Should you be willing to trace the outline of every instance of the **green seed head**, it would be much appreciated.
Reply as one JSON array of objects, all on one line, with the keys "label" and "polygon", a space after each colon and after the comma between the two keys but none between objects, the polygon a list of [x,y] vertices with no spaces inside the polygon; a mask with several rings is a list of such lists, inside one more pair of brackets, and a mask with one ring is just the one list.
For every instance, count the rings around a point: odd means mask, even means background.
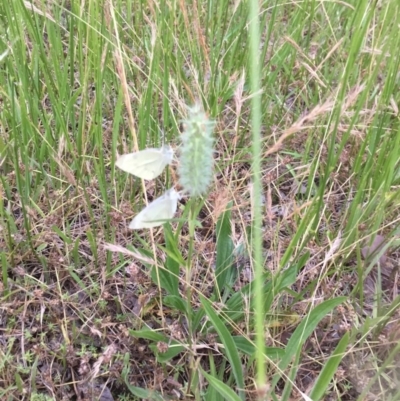
[{"label": "green seed head", "polygon": [[184,125],[184,131],[181,137],[182,145],[179,159],[180,163],[178,168],[180,178],[179,180],[183,190],[191,196],[201,196],[205,194],[212,181],[213,175],[213,165],[214,139],[212,135],[215,125],[215,121],[210,121],[200,105],[197,104],[188,110],[188,114],[187,119],[183,121]]}]

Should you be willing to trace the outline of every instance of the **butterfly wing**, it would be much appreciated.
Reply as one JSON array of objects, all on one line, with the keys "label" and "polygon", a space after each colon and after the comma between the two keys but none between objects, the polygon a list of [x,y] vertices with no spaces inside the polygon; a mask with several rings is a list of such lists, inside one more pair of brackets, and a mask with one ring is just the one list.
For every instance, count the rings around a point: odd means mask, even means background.
[{"label": "butterfly wing", "polygon": [[167,145],[159,149],[153,148],[146,149],[141,151],[123,155],[120,156],[116,162],[116,166],[126,172],[146,180],[152,180],[161,174],[167,165],[171,163],[173,156],[173,152],[171,147]]},{"label": "butterfly wing", "polygon": [[160,226],[164,224],[168,220],[172,219],[175,213],[176,213],[179,196],[178,192],[172,188],[163,195],[155,200],[142,210],[132,221],[129,226],[130,229],[135,229],[150,228]]}]

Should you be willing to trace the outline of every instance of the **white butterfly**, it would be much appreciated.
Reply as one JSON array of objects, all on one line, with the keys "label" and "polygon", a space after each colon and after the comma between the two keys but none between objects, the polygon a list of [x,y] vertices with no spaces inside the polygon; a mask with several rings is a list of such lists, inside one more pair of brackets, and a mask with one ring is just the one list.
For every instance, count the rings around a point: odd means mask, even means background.
[{"label": "white butterfly", "polygon": [[121,155],[116,162],[116,166],[126,172],[146,180],[152,180],[161,174],[167,165],[171,163],[173,159],[173,150],[169,145],[165,145],[160,148],[149,148],[138,152]]},{"label": "white butterfly", "polygon": [[180,197],[179,193],[173,188],[172,188],[167,191],[160,197],[155,200],[142,210],[132,221],[129,226],[130,229],[135,229],[150,228],[159,226],[164,224],[168,220],[172,219],[176,213],[178,201]]}]

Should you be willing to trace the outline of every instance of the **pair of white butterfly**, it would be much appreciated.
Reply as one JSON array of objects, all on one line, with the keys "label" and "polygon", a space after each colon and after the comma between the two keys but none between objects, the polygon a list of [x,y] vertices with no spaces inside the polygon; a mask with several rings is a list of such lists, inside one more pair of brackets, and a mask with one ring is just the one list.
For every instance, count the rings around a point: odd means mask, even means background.
[{"label": "pair of white butterfly", "polygon": [[[120,156],[116,162],[116,166],[122,170],[145,180],[152,180],[161,174],[167,165],[171,163],[173,159],[173,150],[169,145],[165,145],[159,149],[155,148],[149,148],[141,151]],[[159,226],[163,224],[174,217],[180,197],[179,193],[172,187],[162,195],[147,206],[133,219],[129,226],[130,229],[136,229],[151,228]]]}]

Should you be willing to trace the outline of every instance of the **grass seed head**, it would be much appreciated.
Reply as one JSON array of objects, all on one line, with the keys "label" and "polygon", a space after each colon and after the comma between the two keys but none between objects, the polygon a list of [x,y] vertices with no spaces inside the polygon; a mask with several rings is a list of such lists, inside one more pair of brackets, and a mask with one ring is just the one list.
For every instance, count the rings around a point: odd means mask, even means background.
[{"label": "grass seed head", "polygon": [[197,104],[188,110],[188,116],[184,123],[184,131],[181,137],[182,144],[180,156],[179,174],[180,178],[180,183],[184,191],[191,196],[200,196],[204,195],[211,183],[213,176],[213,169],[214,161],[213,157],[214,147],[214,139],[212,135],[215,124],[214,121],[210,121],[200,105]]}]

